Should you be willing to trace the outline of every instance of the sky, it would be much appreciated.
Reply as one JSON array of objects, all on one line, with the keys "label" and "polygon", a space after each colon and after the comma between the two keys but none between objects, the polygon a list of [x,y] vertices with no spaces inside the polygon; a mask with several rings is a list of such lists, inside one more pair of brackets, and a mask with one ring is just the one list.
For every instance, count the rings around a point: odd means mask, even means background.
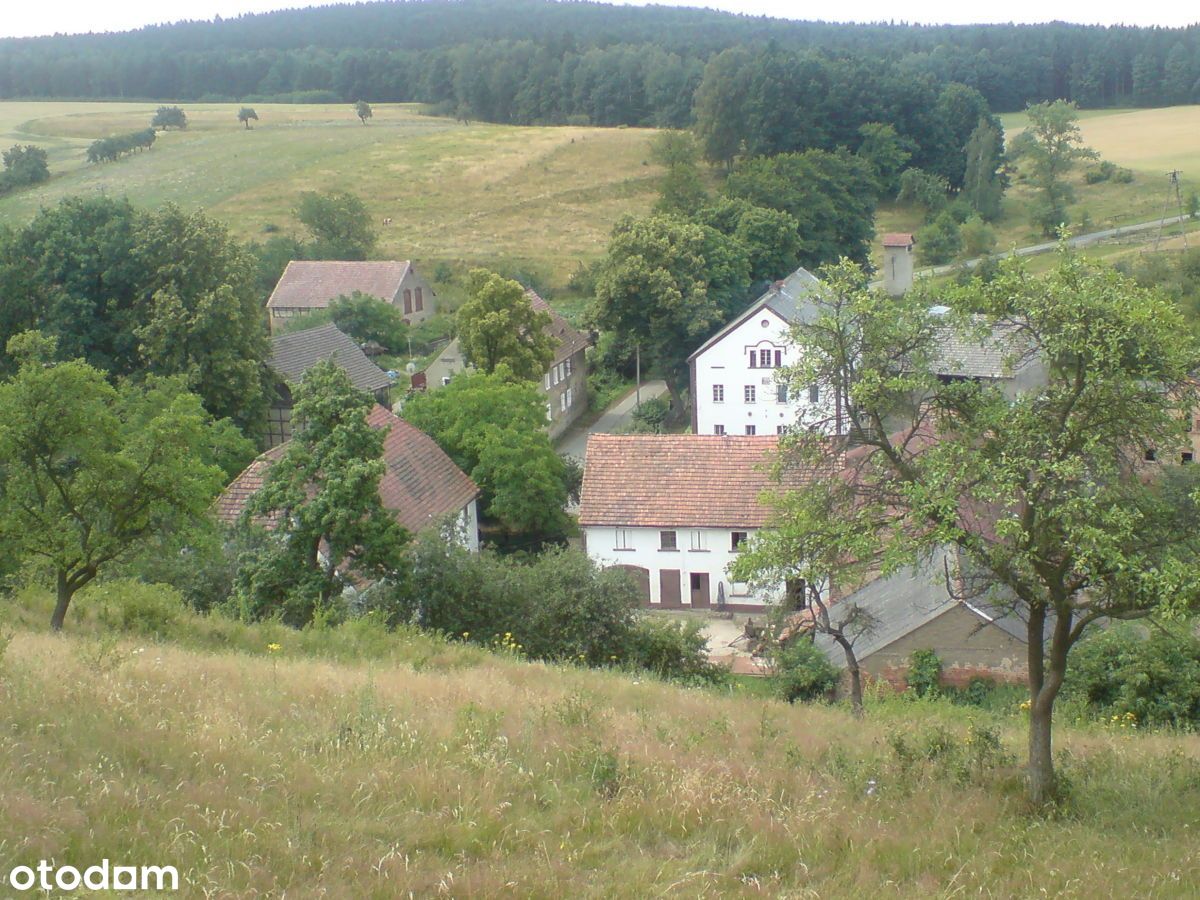
[{"label": "sky", "polygon": [[[1147,0],[1131,4],[1126,0],[1014,0],[992,6],[952,0],[841,0],[837,4],[807,3],[795,0],[657,0],[661,5],[704,6],[735,12],[785,18],[867,22],[895,20],[919,23],[1044,22],[1056,20],[1089,24],[1155,25],[1176,27],[1200,22],[1200,7],[1190,0]],[[64,32],[117,31],[184,19],[210,19],[217,15],[228,18],[244,13],[323,4],[291,0],[163,0],[42,0],[38,2],[8,1],[0,19],[0,36],[27,36]],[[645,5],[637,0],[624,0],[635,5]]]}]

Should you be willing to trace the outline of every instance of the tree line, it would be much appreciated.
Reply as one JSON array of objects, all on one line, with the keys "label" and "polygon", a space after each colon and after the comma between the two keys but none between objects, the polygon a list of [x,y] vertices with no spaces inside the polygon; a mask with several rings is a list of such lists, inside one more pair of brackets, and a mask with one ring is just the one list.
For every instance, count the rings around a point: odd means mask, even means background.
[{"label": "tree line", "polygon": [[737,47],[752,55],[768,55],[783,47],[813,60],[813,86],[822,83],[824,68],[852,86],[873,67],[882,68],[896,91],[929,80],[937,86],[957,82],[978,90],[994,110],[1019,110],[1028,103],[1063,98],[1085,107],[1166,105],[1200,101],[1200,29],[1035,25],[918,26],[899,24],[836,24],[744,17],[704,10],[612,7],[589,3],[558,4],[539,0],[472,1],[453,3],[374,3],[288,11],[154,27],[123,33],[0,40],[0,97],[171,98],[181,100],[233,100],[319,91],[346,103],[364,97],[377,102],[422,101],[493,122],[562,123],[579,116],[597,124],[686,126],[706,65],[721,52]]}]

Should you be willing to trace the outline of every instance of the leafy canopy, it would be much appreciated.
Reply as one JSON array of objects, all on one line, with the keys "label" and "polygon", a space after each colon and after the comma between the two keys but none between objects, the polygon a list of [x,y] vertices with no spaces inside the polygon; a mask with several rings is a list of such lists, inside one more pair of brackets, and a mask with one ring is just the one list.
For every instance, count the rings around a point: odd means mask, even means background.
[{"label": "leafy canopy", "polygon": [[538,380],[551,364],[556,350],[554,337],[548,330],[553,321],[549,313],[534,309],[531,298],[519,283],[483,269],[475,269],[470,273],[468,281],[468,298],[460,308],[457,315],[459,338],[464,356],[468,363],[488,374],[494,373],[499,365],[506,365],[514,376],[529,380]]},{"label": "leafy canopy", "polygon": [[301,195],[295,214],[311,235],[312,242],[308,250],[309,258],[358,261],[367,259],[375,250],[378,234],[369,212],[361,199],[350,192],[334,192],[328,193],[306,192]]}]

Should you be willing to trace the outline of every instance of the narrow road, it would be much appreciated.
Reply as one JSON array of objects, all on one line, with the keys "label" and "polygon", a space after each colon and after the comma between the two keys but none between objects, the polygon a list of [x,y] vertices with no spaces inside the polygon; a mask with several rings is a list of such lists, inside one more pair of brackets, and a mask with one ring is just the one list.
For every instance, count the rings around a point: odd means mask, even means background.
[{"label": "narrow road", "polygon": [[[631,422],[637,399],[637,390],[632,390],[606,410],[590,427],[569,429],[558,444],[558,452],[563,455],[570,455],[581,461],[584,459],[588,434],[597,433],[615,433],[621,428]],[[664,381],[658,380],[645,383],[641,386],[640,397],[642,402],[665,395],[668,391]]]},{"label": "narrow road", "polygon": [[[1082,247],[1120,236],[1143,232],[1179,223],[1187,220],[1190,216],[1182,215],[1155,221],[1118,227],[1069,238],[1066,243],[1072,247]],[[922,269],[915,272],[913,277],[920,278],[934,277],[957,271],[962,268],[973,269],[981,263],[983,258],[974,258],[969,260]],[[1056,240],[1018,248],[997,256],[1031,256],[1053,251],[1060,243]],[[883,280],[870,283],[872,288],[883,287]]]}]

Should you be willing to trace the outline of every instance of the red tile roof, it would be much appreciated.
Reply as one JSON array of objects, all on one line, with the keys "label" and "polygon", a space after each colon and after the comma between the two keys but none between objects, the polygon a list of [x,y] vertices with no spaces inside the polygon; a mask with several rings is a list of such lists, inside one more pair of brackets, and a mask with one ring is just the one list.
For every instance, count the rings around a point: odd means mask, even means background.
[{"label": "red tile roof", "polygon": [[[368,415],[368,422],[372,427],[389,429],[384,441],[383,456],[386,468],[380,480],[379,492],[383,504],[408,531],[415,532],[446,517],[458,514],[480,492],[473,481],[455,465],[430,437],[377,404]],[[241,515],[251,496],[261,488],[271,466],[281,459],[288,445],[284,443],[261,455],[229,485],[216,502],[215,513],[220,521],[231,524]]]},{"label": "red tile roof", "polygon": [[411,268],[410,260],[400,261],[290,261],[267,302],[267,308],[292,308],[315,309],[327,307],[333,299],[356,291],[391,302],[399,291],[401,282]]},{"label": "red tile roof", "polygon": [[535,310],[548,313],[551,317],[552,321],[549,327],[544,330],[556,340],[555,356],[551,364],[556,364],[569,358],[579,351],[591,345],[589,339],[571,325],[539,295],[531,289],[526,289],[526,294]]},{"label": "red tile roof", "polygon": [[[779,485],[771,479],[771,458],[779,443],[775,436],[659,435],[621,435],[593,434],[588,438],[579,520],[581,526],[675,527],[733,527],[756,528],[766,525],[771,511],[759,502],[760,494]],[[808,478],[794,471],[785,476],[784,486],[797,486]]]},{"label": "red tile roof", "polygon": [[916,243],[912,233],[888,233],[883,236],[883,247],[909,247]]}]

